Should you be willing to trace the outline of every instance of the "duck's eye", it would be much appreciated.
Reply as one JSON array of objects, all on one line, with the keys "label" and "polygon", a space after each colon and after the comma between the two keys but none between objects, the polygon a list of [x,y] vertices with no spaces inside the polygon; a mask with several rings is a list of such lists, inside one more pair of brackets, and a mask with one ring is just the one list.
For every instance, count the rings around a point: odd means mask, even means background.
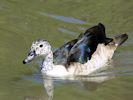
[{"label": "duck's eye", "polygon": [[41,47],[43,47],[42,43],[40,46]]}]

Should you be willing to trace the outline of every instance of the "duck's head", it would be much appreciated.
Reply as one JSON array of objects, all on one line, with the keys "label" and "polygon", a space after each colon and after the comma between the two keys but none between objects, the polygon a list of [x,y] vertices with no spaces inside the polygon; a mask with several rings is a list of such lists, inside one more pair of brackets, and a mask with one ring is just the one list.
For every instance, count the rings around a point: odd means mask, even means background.
[{"label": "duck's head", "polygon": [[41,55],[45,56],[51,51],[51,47],[49,43],[45,40],[39,39],[41,40],[38,40],[32,43],[32,44],[29,54],[28,52],[28,56],[23,60],[23,64],[26,64],[30,62],[37,56],[41,56]]}]

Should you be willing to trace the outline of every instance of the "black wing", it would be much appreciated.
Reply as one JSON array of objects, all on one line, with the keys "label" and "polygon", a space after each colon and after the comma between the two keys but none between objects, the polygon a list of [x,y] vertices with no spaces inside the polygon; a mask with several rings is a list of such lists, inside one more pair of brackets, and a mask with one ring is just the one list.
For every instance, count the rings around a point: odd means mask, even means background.
[{"label": "black wing", "polygon": [[90,28],[84,33],[79,35],[78,40],[75,44],[71,49],[69,53],[69,55],[67,59],[67,63],[68,65],[72,62],[79,62],[83,64],[84,63],[88,61],[86,60],[90,60],[92,55],[96,50],[98,44],[100,43],[104,43],[105,45],[111,42],[114,39],[108,38],[107,39],[105,32],[105,28],[103,24],[99,23],[98,25]]},{"label": "black wing", "polygon": [[77,42],[77,39],[73,39],[75,40],[72,40],[68,42],[56,50],[54,51],[53,55],[54,59],[54,63],[57,64],[65,64],[67,60],[69,53],[74,44]]},{"label": "black wing", "polygon": [[107,39],[105,32],[105,28],[103,24],[99,23],[99,24],[88,29],[82,34],[79,35],[78,38],[71,41],[65,44],[58,49],[54,52],[54,63],[57,64],[63,64],[68,65],[72,62],[78,62],[83,63],[87,62],[87,60],[91,59],[92,54],[94,53],[96,49],[98,44],[100,43],[104,43],[105,45],[111,42],[114,39],[108,38]]}]

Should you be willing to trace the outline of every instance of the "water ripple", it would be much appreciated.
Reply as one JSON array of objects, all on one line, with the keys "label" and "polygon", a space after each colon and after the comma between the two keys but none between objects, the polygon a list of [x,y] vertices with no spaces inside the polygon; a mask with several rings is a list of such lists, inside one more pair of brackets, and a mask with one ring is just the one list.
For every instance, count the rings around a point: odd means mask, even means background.
[{"label": "water ripple", "polygon": [[67,17],[58,15],[48,14],[50,13],[40,12],[41,11],[37,12],[39,14],[44,16],[49,17],[53,19],[63,21],[68,23],[79,24],[87,24],[87,22],[77,19],[71,17]]},{"label": "water ripple", "polygon": [[71,35],[75,35],[80,33],[73,32],[69,30],[62,28],[58,28],[58,32],[59,31],[63,33],[64,33]]}]

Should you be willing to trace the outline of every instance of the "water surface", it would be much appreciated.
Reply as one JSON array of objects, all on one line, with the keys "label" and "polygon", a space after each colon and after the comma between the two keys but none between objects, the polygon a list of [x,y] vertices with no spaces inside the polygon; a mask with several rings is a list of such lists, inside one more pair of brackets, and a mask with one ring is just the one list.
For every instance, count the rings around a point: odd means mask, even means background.
[{"label": "water surface", "polygon": [[[124,33],[128,33],[129,39],[118,49],[113,58],[112,67],[95,76],[91,77],[84,78],[80,78],[74,81],[60,80],[54,79],[53,85],[55,90],[50,92],[53,96],[53,100],[116,100],[132,100],[133,98],[133,44],[132,46],[133,40],[133,0],[119,0],[115,1],[101,0],[103,1],[95,0],[79,0],[75,1],[71,0],[23,0],[0,0],[0,100],[47,100],[48,98],[47,92],[44,88],[44,81],[40,72],[37,64],[37,60],[27,65],[23,65],[22,61],[25,57],[31,45],[32,41],[41,38],[48,40],[51,44],[53,48],[57,48],[63,44],[67,41],[75,38],[86,29],[99,23],[100,22],[105,24],[107,36],[113,36],[117,34]],[[46,80],[51,86],[52,86],[50,82]]]}]

